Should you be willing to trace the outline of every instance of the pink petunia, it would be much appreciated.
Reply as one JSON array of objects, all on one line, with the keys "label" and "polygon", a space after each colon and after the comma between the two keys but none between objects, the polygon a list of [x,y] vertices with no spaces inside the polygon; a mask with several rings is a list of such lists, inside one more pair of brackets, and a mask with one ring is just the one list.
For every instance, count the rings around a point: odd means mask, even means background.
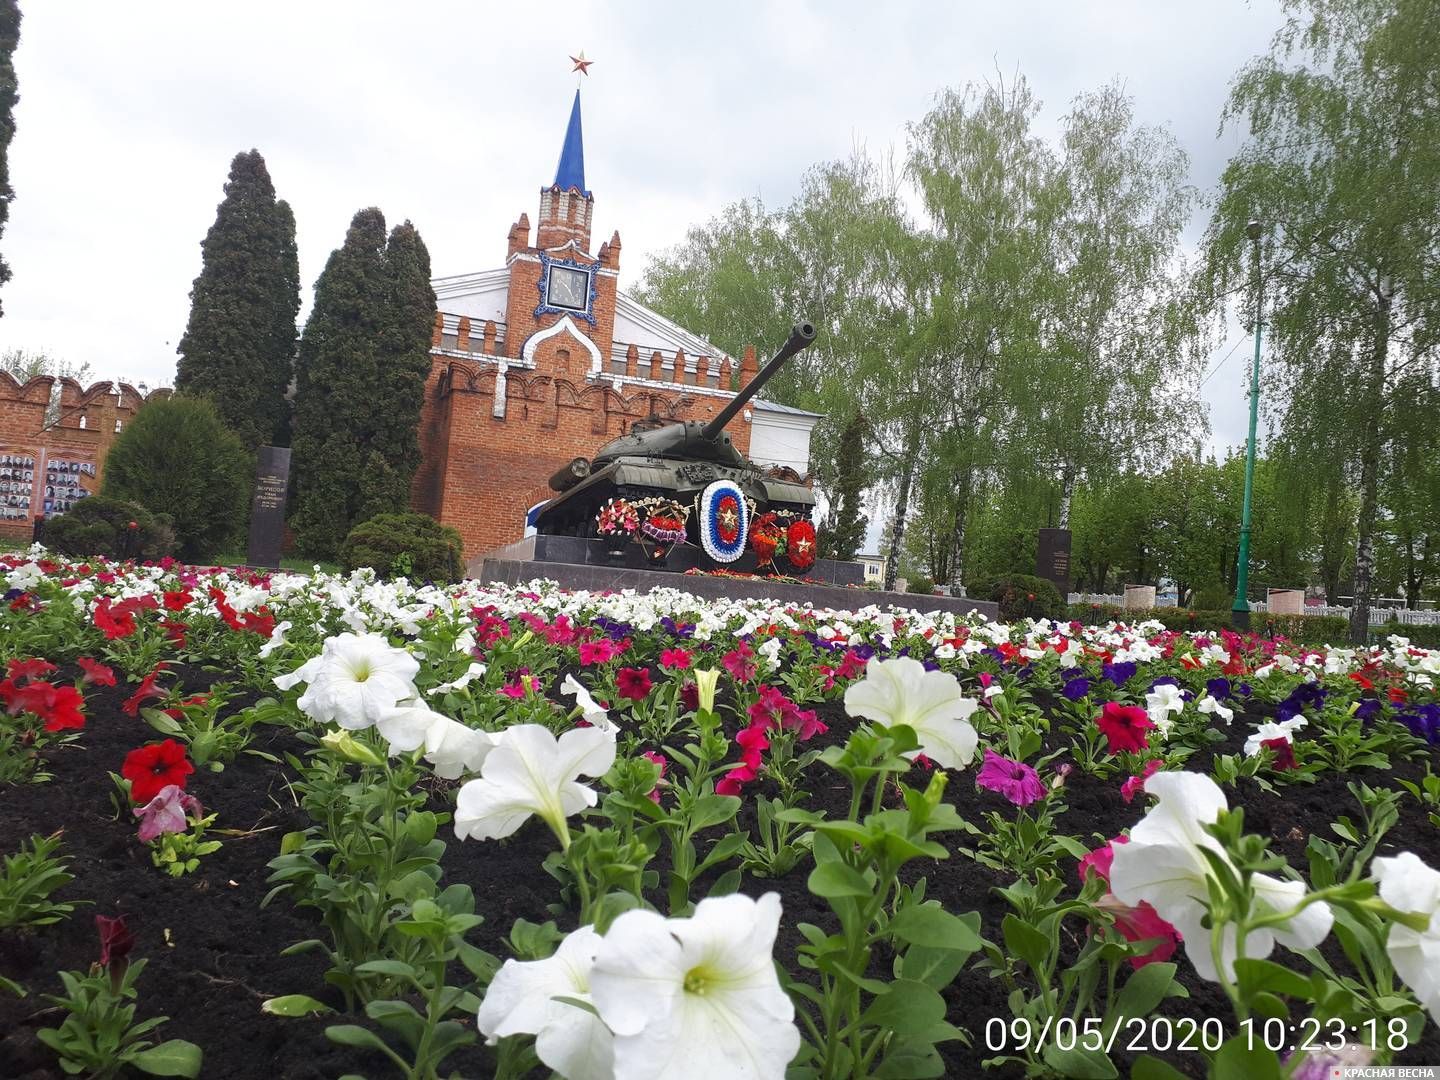
[{"label": "pink petunia", "polygon": [[685,670],[691,666],[693,658],[690,652],[681,648],[673,648],[662,651],[659,660],[660,666],[668,670]]},{"label": "pink petunia", "polygon": [[1002,756],[987,748],[984,752],[984,762],[977,776],[977,785],[999,793],[1013,804],[1020,807],[1027,806],[1044,797],[1045,789],[1034,769],[1027,764]]},{"label": "pink petunia", "polygon": [[185,832],[190,827],[186,812],[193,812],[196,817],[203,817],[203,810],[198,799],[184,791],[177,784],[169,784],[164,787],[142,807],[136,808],[133,813],[140,819],[138,838],[141,842],[148,842],[163,834]]},{"label": "pink petunia", "polygon": [[1161,768],[1162,763],[1160,759],[1153,759],[1146,764],[1142,773],[1128,778],[1121,786],[1121,792],[1122,798],[1126,804],[1131,803],[1135,795],[1143,791],[1145,782],[1156,772]]}]

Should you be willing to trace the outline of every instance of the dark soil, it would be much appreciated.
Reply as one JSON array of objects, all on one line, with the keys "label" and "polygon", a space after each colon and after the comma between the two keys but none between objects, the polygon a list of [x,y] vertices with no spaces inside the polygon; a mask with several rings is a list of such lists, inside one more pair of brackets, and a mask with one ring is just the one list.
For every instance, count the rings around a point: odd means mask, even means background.
[{"label": "dark soil", "polygon": [[[270,861],[284,833],[310,825],[287,786],[287,768],[245,753],[222,772],[194,774],[189,789],[220,815],[215,829],[240,829],[193,874],[174,880],[153,867],[130,822],[113,817],[108,772],[118,772],[125,753],[155,736],[149,727],[118,708],[131,689],[124,686],[87,694],[88,723],[77,744],[50,754],[51,783],[0,789],[0,850],[12,852],[25,836],[62,830],[75,879],[58,898],[91,901],[59,924],[25,932],[0,932],[0,972],[29,989],[24,1000],[0,995],[0,1079],[57,1080],[63,1075],[34,1032],[62,1018],[41,995],[59,992],[58,970],[85,970],[98,956],[93,914],[126,914],[139,939],[132,956],[150,961],[139,982],[139,1017],[169,1015],[156,1037],[189,1039],[204,1050],[203,1078],[219,1080],[332,1080],[350,1072],[377,1079],[396,1075],[392,1064],[378,1055],[337,1046],[324,1037],[324,1027],[338,1017],[283,1019],[260,1012],[262,1000],[283,994],[308,993],[340,1009],[342,1001],[322,980],[326,964],[318,952],[281,958],[282,948],[318,934],[314,915],[280,899],[261,911]],[[501,958],[508,954],[502,940],[517,917],[543,923],[559,898],[557,884],[540,866],[554,842],[534,821],[506,842],[457,842],[446,829],[445,881],[469,883],[485,921],[469,939]],[[1386,786],[1424,775],[1424,764],[1400,762],[1389,772],[1365,771],[1268,793],[1247,782],[1231,805],[1244,804],[1248,828],[1271,837],[1273,848],[1303,870],[1306,839],[1342,814],[1358,816],[1346,780]],[[974,1046],[942,1045],[948,1077],[1021,1076],[1018,1067],[982,1073],[979,1063],[997,1052],[984,1046],[986,1020],[1011,1017],[1004,986],[971,965],[947,992],[952,1022],[970,1031]],[[1007,904],[994,890],[1007,879],[966,857],[912,866],[928,880],[928,893],[955,912],[980,911],[985,937],[998,942]],[[1138,821],[1144,806],[1120,801],[1117,781],[1102,782],[1076,771],[1066,785],[1067,808],[1056,828],[1093,846]],[[746,879],[745,893],[780,892],[785,914],[775,955],[791,970],[801,921],[828,925],[827,910],[806,891],[807,865],[779,879]],[[1167,1001],[1162,1010],[1169,1016],[1220,1017],[1229,1032],[1235,1025],[1219,987],[1199,980],[1179,952],[1180,977],[1192,997]],[[1410,849],[1431,865],[1440,865],[1440,837],[1407,795],[1400,820],[1379,853]],[[956,776],[948,793],[964,817],[978,822],[986,809],[1009,809],[998,796],[975,789],[972,772]],[[808,776],[813,807],[843,816],[849,793],[818,767]],[[492,1057],[477,1045],[450,1056],[446,1068],[468,1078],[490,1076]],[[1250,724],[1239,714],[1225,741],[1191,758],[1189,768],[1205,770],[1213,753],[1237,753]],[[261,728],[251,749],[278,756],[303,749],[288,731]],[[1428,1023],[1424,1041],[1399,1057],[1401,1062],[1440,1062],[1440,1034]],[[1204,1075],[1200,1054],[1170,1054],[1167,1059],[1189,1075]],[[852,723],[836,706],[822,711],[839,741]],[[210,676],[193,669],[183,672],[192,689],[203,688]],[[1078,952],[1084,929],[1075,923],[1068,947]],[[1115,1061],[1127,1073],[1129,1056],[1116,1050]],[[651,866],[665,874],[664,853]]]}]

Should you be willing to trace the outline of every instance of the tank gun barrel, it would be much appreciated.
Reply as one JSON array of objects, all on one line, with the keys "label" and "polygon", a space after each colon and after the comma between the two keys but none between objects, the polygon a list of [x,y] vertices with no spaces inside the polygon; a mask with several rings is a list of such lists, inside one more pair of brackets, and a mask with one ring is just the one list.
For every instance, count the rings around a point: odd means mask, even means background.
[{"label": "tank gun barrel", "polygon": [[802,320],[794,326],[787,341],[746,386],[738,392],[728,405],[702,429],[701,437],[709,442],[717,439],[727,423],[744,408],[783,365],[793,356],[812,343],[816,335],[814,324]]}]

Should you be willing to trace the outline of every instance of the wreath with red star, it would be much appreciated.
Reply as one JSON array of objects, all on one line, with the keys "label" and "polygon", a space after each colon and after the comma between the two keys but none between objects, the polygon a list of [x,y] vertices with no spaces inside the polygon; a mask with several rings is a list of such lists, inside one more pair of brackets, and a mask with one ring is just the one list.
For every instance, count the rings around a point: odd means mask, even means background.
[{"label": "wreath with red star", "polygon": [[787,560],[794,569],[803,571],[813,566],[816,558],[816,530],[810,521],[802,518],[791,523],[787,531],[785,548]]}]

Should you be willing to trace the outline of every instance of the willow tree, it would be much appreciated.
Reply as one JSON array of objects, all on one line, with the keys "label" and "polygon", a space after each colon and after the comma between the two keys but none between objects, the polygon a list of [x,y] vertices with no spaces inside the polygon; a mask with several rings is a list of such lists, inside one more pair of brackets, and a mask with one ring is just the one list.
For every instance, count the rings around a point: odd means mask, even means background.
[{"label": "willow tree", "polygon": [[1053,390],[1037,399],[1036,437],[1044,443],[1037,456],[1055,467],[1060,485],[1057,526],[1066,529],[1076,484],[1090,478],[1102,480],[1140,463],[1153,464],[1167,455],[1177,432],[1193,426],[1199,411],[1193,368],[1199,357],[1184,296],[1180,241],[1195,198],[1187,182],[1188,158],[1170,132],[1136,123],[1133,101],[1117,82],[1078,97],[1065,118],[1053,190],[1041,208],[1054,216],[1046,223],[1053,277],[1043,295],[1046,304],[1042,346],[1036,354],[1035,381]]},{"label": "willow tree", "polygon": [[[1254,315],[1254,292],[1249,279],[1246,222],[1256,218],[1263,226],[1261,261],[1270,389],[1289,405],[1281,414],[1281,435],[1298,443],[1318,441],[1309,430],[1319,424],[1344,434],[1337,447],[1358,488],[1351,640],[1366,640],[1371,606],[1382,467],[1395,413],[1433,404],[1440,294],[1433,285],[1440,273],[1440,7],[1431,0],[1288,0],[1289,17],[1268,54],[1249,63],[1235,79],[1224,120],[1247,128],[1247,140],[1227,166],[1207,239],[1207,265],[1215,296],[1239,295]],[[1320,400],[1322,410],[1302,407]]]},{"label": "willow tree", "polygon": [[940,280],[923,328],[934,356],[930,388],[940,414],[932,438],[934,455],[926,464],[941,476],[926,478],[929,490],[947,492],[949,537],[948,583],[958,587],[964,572],[967,521],[979,487],[1003,459],[1011,460],[1042,395],[1061,390],[1033,383],[1028,365],[1039,349],[1042,299],[1050,277],[1046,223],[1054,215],[1047,203],[1053,190],[1054,156],[1033,128],[1039,105],[1022,76],[1012,83],[943,91],[926,117],[911,127],[909,169],[934,228],[933,254]]}]

